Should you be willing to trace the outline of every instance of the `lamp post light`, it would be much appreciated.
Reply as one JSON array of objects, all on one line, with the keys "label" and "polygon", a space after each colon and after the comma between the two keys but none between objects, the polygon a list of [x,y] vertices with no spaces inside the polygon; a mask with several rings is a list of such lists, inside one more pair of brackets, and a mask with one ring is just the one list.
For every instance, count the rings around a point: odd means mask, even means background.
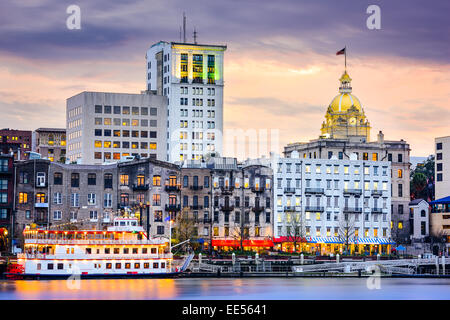
[{"label": "lamp post light", "polygon": [[141,201],[139,204],[139,225],[142,226],[142,209],[143,205]]},{"label": "lamp post light", "polygon": [[146,229],[147,233],[147,238],[150,239],[150,222],[149,224],[150,218],[150,212],[149,214],[150,210],[149,211],[150,207],[150,204],[148,200],[147,202],[147,207],[146,205],[147,213]]}]

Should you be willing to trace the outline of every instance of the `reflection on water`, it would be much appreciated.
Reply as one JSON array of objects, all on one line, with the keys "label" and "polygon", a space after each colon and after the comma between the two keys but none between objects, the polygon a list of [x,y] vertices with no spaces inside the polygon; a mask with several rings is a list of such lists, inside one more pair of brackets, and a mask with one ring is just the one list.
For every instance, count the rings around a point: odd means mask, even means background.
[{"label": "reflection on water", "polygon": [[141,279],[81,280],[79,289],[71,289],[66,280],[0,281],[0,299],[115,299],[119,300],[134,299],[253,299],[272,299],[276,300],[295,299],[450,299],[450,279],[381,279],[381,290],[368,290],[366,278],[248,278],[229,279],[221,278],[216,279]]}]

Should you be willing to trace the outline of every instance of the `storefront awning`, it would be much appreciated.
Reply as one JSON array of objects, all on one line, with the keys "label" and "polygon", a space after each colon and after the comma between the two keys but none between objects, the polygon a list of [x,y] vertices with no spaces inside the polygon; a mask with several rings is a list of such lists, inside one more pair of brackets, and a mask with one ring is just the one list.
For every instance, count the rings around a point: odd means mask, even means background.
[{"label": "storefront awning", "polygon": [[[273,247],[273,243],[272,240],[244,240],[243,242],[243,246],[246,247]],[[212,246],[223,247],[223,246],[234,247],[239,247],[240,245],[240,241],[238,240],[223,240],[213,239],[212,242]]]},{"label": "storefront awning", "polygon": [[273,241],[275,243],[292,242],[294,242],[294,240],[299,243],[302,242],[307,242],[307,239],[302,237],[290,237],[284,236],[282,237],[274,238]]},{"label": "storefront awning", "polygon": [[[388,240],[390,239],[382,238],[369,238],[355,237],[351,237],[353,238],[349,239],[349,243],[354,244],[395,244],[395,242]],[[339,244],[344,244],[345,240],[339,237],[307,237],[308,242],[310,243]]]}]

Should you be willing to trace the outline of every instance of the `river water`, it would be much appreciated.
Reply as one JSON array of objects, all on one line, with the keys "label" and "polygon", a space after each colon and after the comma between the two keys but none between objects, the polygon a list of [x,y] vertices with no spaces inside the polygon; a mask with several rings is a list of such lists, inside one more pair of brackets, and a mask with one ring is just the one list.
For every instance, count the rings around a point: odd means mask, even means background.
[{"label": "river water", "polygon": [[185,279],[127,279],[111,280],[107,279],[74,281],[60,280],[21,280],[17,281],[9,280],[0,280],[0,300],[13,299],[38,299],[42,300],[63,299],[116,299],[120,300],[133,299],[173,299],[212,300],[249,299],[260,300],[264,299],[277,300],[318,299],[322,300],[335,299],[355,299],[359,300],[374,299],[429,299],[433,300],[450,299],[450,279],[431,279],[379,278],[373,281],[366,278],[247,278],[227,279],[223,278],[205,279],[183,278]]}]

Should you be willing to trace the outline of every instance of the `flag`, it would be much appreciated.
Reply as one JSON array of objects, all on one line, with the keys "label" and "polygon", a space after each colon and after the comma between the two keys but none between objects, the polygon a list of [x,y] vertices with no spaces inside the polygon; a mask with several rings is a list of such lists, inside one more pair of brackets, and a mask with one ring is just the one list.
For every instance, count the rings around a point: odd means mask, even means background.
[{"label": "flag", "polygon": [[170,220],[170,215],[169,215],[165,218],[165,222],[171,221]]},{"label": "flag", "polygon": [[346,48],[341,49],[340,51],[336,52],[336,55],[341,55],[346,53]]}]

